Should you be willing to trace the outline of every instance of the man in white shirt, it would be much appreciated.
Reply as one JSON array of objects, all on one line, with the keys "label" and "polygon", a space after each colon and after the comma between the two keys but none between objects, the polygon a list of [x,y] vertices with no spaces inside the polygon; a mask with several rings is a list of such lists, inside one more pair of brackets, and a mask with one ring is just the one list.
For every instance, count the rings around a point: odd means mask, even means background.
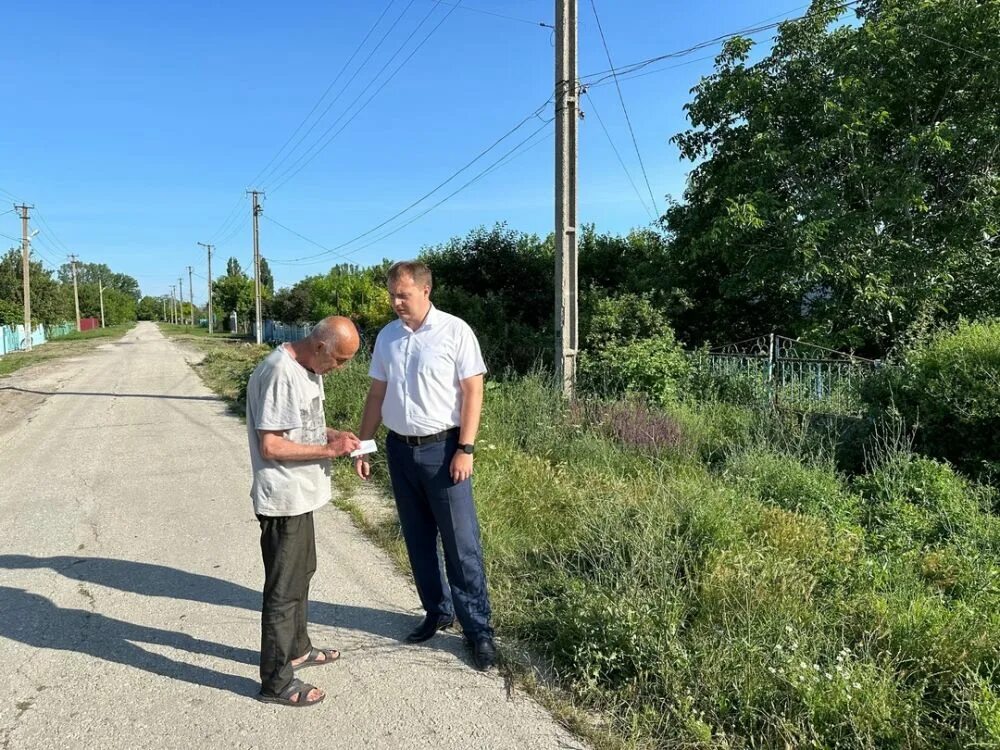
[{"label": "man in white shirt", "polygon": [[[361,439],[372,439],[381,419],[389,430],[386,452],[395,500],[418,593],[427,616],[407,638],[408,642],[422,642],[453,623],[457,614],[478,668],[486,670],[495,665],[496,655],[477,515],[472,494],[473,453],[483,400],[483,379],[486,369],[476,337],[465,321],[435,308],[430,301],[432,282],[430,269],[421,262],[397,262],[388,272],[388,287],[393,307],[399,319],[384,327],[377,337],[369,373],[372,379],[360,428]],[[355,460],[356,471],[363,480],[370,476],[370,464],[361,456]],[[438,538],[444,550],[446,581],[438,554]]]},{"label": "man in white shirt", "polygon": [[263,594],[259,701],[302,707],[317,704],[325,698],[324,692],[294,677],[295,670],[332,663],[341,656],[336,649],[315,649],[307,633],[308,586],[316,567],[313,513],[331,500],[330,458],[349,454],[361,444],[355,435],[325,427],[323,375],[341,368],[352,359],[360,344],[357,329],[348,318],[333,316],[318,323],[306,339],[279,346],[257,366],[249,380],[247,390],[247,428],[253,475],[251,497],[261,529],[261,547],[265,571]]}]

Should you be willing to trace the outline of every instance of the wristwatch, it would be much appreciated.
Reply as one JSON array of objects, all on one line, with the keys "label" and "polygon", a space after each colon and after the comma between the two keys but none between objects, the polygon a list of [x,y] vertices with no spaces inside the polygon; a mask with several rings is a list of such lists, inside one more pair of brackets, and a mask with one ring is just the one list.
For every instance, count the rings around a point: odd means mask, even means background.
[{"label": "wristwatch", "polygon": [[460,451],[466,454],[471,455],[474,453],[475,447],[473,443],[468,443],[464,444],[460,443],[457,446]]}]

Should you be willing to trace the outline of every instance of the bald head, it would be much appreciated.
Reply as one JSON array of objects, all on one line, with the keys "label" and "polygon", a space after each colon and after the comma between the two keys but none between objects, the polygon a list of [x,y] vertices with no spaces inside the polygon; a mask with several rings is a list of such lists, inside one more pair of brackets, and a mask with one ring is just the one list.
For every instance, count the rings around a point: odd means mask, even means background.
[{"label": "bald head", "polygon": [[321,320],[312,330],[309,336],[313,343],[322,343],[330,350],[350,351],[353,356],[360,344],[360,338],[356,326],[350,319],[343,316],[330,316]]},{"label": "bald head", "polygon": [[348,318],[341,316],[329,316],[316,324],[307,338],[292,345],[301,364],[316,373],[323,374],[344,366],[354,357],[360,345],[360,338],[355,324]]}]

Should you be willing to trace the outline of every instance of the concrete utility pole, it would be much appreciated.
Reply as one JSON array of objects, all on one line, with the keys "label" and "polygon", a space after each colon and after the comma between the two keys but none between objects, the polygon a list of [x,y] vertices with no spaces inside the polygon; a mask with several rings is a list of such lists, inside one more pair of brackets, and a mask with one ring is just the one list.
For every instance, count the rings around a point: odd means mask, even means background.
[{"label": "concrete utility pole", "polygon": [[171,285],[171,320],[172,324],[177,324],[176,303],[176,285]]},{"label": "concrete utility pole", "polygon": [[252,198],[253,252],[254,278],[255,304],[255,340],[257,344],[262,344],[262,321],[260,297],[261,293],[260,281],[259,216],[262,212],[262,208],[259,203],[259,196],[263,194],[255,190],[250,191]]},{"label": "concrete utility pole", "polygon": [[162,308],[162,319],[165,323],[167,319],[166,310],[166,298],[161,296]]},{"label": "concrete utility pole", "polygon": [[262,192],[255,190],[249,190],[253,200],[252,210],[253,224],[253,250],[255,297],[255,336],[257,345],[262,344],[262,325],[261,302],[260,266],[259,237],[259,216],[262,212],[262,208],[259,203],[259,196],[264,196]]},{"label": "concrete utility pole", "polygon": [[576,362],[578,343],[578,292],[577,197],[578,123],[577,16],[578,0],[556,0],[556,68],[555,77],[556,89],[555,108],[556,130],[555,229],[555,283],[556,373],[564,395],[572,396],[575,388]]},{"label": "concrete utility pole", "polygon": [[20,211],[22,226],[22,263],[24,322],[26,345],[26,350],[31,351],[33,346],[32,341],[30,288],[30,238],[28,225],[29,217],[29,210],[34,207],[23,204],[14,208]]},{"label": "concrete utility pole", "polygon": [[183,291],[183,280],[180,276],[178,280],[179,282],[178,313],[178,321],[180,325],[185,325],[185,319],[183,313],[183,302],[184,298]]},{"label": "concrete utility pole", "polygon": [[213,245],[199,242],[197,244],[206,248],[208,259],[208,301],[207,305],[208,327],[208,334],[213,333],[213,324],[212,285],[212,274],[211,265]]},{"label": "concrete utility pole", "polygon": [[195,318],[193,298],[193,291],[192,268],[191,266],[188,266],[189,278],[189,297],[191,312],[191,324],[193,328],[195,324]]},{"label": "concrete utility pole", "polygon": [[105,314],[104,310],[103,289],[103,282],[101,278],[99,278],[100,309],[101,311],[101,327],[104,328],[105,326]]},{"label": "concrete utility pole", "polygon": [[77,259],[77,255],[70,255],[69,258],[71,265],[74,288],[75,314],[76,314],[76,328],[79,333],[81,330],[81,322],[79,302],[77,276],[76,265]]}]

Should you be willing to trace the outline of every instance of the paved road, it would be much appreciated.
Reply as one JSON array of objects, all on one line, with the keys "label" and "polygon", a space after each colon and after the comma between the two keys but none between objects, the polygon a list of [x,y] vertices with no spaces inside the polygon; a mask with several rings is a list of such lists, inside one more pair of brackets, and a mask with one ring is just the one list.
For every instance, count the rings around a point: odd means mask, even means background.
[{"label": "paved road", "polygon": [[202,384],[185,361],[185,353],[146,322],[121,339],[83,357],[52,363],[0,380],[0,658],[0,750],[63,748],[539,748],[582,747],[540,708],[520,693],[508,700],[501,677],[473,671],[456,636],[440,637],[421,647],[398,642],[415,622],[415,596],[408,581],[333,506],[317,513],[319,571],[314,579],[311,625],[315,643],[343,649],[340,663],[302,672],[329,693],[322,706],[300,710],[255,702],[261,568],[257,527],[247,495],[249,471],[244,428]]}]

